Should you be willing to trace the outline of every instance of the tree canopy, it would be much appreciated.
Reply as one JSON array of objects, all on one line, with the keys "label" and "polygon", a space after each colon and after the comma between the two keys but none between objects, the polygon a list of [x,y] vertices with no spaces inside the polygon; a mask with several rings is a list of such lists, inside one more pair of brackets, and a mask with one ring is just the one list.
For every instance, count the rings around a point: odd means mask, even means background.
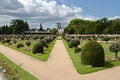
[{"label": "tree canopy", "polygon": [[104,18],[94,21],[79,19],[75,19],[71,20],[67,27],[65,28],[65,32],[69,34],[119,34],[120,32],[120,18],[118,18],[110,20],[108,18],[104,17]]},{"label": "tree canopy", "polygon": [[24,33],[25,30],[29,30],[29,26],[27,22],[23,20],[19,19],[13,19],[15,20],[11,20],[10,25],[11,26],[5,25],[3,25],[0,29],[0,33],[3,34],[20,34]]}]

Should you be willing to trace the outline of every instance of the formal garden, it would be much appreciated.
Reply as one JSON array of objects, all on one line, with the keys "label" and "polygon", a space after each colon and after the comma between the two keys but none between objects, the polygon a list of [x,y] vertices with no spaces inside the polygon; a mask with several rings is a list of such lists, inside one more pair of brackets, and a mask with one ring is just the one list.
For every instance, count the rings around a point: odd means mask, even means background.
[{"label": "formal garden", "polygon": [[70,56],[74,64],[74,67],[75,65],[77,71],[81,74],[85,74],[89,73],[94,72],[108,68],[114,67],[115,66],[119,66],[120,64],[120,57],[119,53],[120,49],[119,37],[109,36],[111,37],[104,35],[106,36],[96,36],[92,35],[94,36],[89,36],[89,35],[85,37],[85,36],[74,35],[70,36],[69,35],[67,36],[63,36],[63,41]]},{"label": "formal garden", "polygon": [[[56,40],[55,41],[56,36],[48,35],[11,35],[13,36],[9,35],[7,36],[1,36],[1,44],[9,47],[16,50],[31,56],[43,61],[47,61],[48,57],[49,57],[50,53],[51,52]],[[45,55],[42,55],[43,54]]]},{"label": "formal garden", "polygon": [[[8,47],[23,53],[33,57],[42,61],[47,61],[49,56],[56,41],[56,36],[48,35],[4,35],[6,36],[1,36],[0,39],[0,44]],[[0,64],[1,62],[0,66],[2,66],[3,71],[5,71],[6,76],[7,74],[8,79],[17,80],[15,79],[19,80],[23,79],[23,80],[27,79],[30,80],[28,79],[36,80],[35,76],[34,78],[33,76],[22,69],[19,67],[21,67],[21,63],[20,65],[16,65],[4,56],[5,55],[0,54]]]},{"label": "formal garden", "polygon": [[[2,45],[13,49],[17,51],[37,59],[43,62],[45,62],[47,61],[54,46],[56,42],[56,40],[62,40],[65,46],[67,51],[70,56],[73,63],[78,73],[82,74],[86,74],[102,70],[114,67],[115,66],[119,66],[120,64],[120,53],[119,55],[120,47],[120,36],[115,34],[119,34],[120,19],[110,20],[109,20],[106,18],[102,18],[102,19],[95,21],[90,21],[86,20],[78,19],[71,20],[67,27],[65,28],[63,33],[59,34],[59,29],[61,29],[59,25],[58,28],[50,29],[50,33],[52,34],[26,34],[23,32],[27,30],[30,31],[29,27],[27,22],[25,22],[22,20],[12,20],[12,22],[10,26],[8,27],[7,25],[0,28],[0,34],[1,32],[0,39],[0,45]],[[20,79],[24,78],[29,80],[29,78],[33,80],[35,80],[37,79],[30,74],[22,69],[21,70],[21,65],[16,65],[4,56],[5,55],[0,54],[0,65],[2,70],[4,71],[8,78],[13,79]],[[38,32],[45,31],[42,27],[42,23]],[[60,36],[61,38],[56,38]],[[17,25],[14,23],[18,23]],[[22,23],[23,25],[20,24]]]}]

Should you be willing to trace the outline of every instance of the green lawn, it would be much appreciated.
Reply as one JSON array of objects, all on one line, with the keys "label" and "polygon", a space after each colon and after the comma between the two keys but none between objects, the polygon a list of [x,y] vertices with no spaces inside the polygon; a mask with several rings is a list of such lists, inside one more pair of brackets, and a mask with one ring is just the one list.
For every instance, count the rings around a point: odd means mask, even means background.
[{"label": "green lawn", "polygon": [[[86,67],[81,64],[81,62],[80,55],[74,53],[74,50],[68,47],[68,43],[64,40],[63,41],[65,46],[72,60],[75,67],[78,72],[78,73],[82,74],[86,74],[94,72],[108,68],[109,68],[120,65],[120,61],[117,61],[106,63],[104,67]],[[108,57],[114,57],[114,53],[111,53],[109,50],[109,44],[107,43],[100,43],[104,48],[105,52],[105,56]],[[80,46],[81,47],[85,45],[88,41],[81,41]]]},{"label": "green lawn", "polygon": [[[21,68],[19,68],[21,67],[15,64],[3,55],[0,53],[0,59],[4,61],[6,65],[7,64],[15,73],[16,70],[19,75],[19,79],[16,80],[39,80],[33,76],[29,73],[25,71]],[[12,80],[14,79],[9,79]],[[0,64],[0,66],[1,66],[1,65]]]},{"label": "green lawn", "polygon": [[[54,41],[51,41],[53,42],[48,45],[49,46],[46,50],[45,48],[44,54],[40,55],[38,54],[34,54],[31,52],[26,51],[21,49],[16,48],[16,46],[10,46],[6,44],[2,44],[8,47],[23,53],[33,57],[42,61],[47,61],[50,54],[52,50],[52,48],[53,48],[56,41],[55,39]],[[32,50],[33,45],[37,42],[39,41],[31,40],[32,44],[30,47]],[[25,41],[23,41],[19,40],[19,43],[23,43],[25,46]],[[27,47],[26,45],[25,47]]]}]

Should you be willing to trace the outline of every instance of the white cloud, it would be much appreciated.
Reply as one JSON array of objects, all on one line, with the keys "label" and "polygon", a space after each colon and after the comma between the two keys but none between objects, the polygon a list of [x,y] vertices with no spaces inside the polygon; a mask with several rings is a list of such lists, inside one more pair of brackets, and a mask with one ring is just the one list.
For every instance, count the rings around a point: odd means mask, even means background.
[{"label": "white cloud", "polygon": [[111,20],[115,19],[120,18],[120,16],[116,16],[114,17],[110,17],[107,19]]},{"label": "white cloud", "polygon": [[[11,19],[12,19],[12,17],[22,18],[23,19],[27,19],[31,24],[32,26],[32,23],[35,23],[39,25],[40,22],[46,23],[55,22],[59,21],[64,23],[67,22],[74,17],[79,16],[77,15],[81,15],[82,11],[82,8],[73,6],[71,7],[72,6],[68,6],[64,4],[58,5],[58,3],[54,0],[2,0],[4,1],[0,1],[0,19],[2,15],[3,16],[13,16],[8,18]],[[0,21],[0,23],[4,23],[2,22]]]}]

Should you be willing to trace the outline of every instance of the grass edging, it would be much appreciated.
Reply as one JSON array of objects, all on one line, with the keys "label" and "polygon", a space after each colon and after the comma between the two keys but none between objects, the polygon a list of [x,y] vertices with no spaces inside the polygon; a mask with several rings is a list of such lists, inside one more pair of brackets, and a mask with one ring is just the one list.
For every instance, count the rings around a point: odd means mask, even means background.
[{"label": "grass edging", "polygon": [[5,46],[11,48],[15,50],[28,55],[35,58],[45,62],[46,61],[47,61],[53,48],[56,41],[56,38],[53,42],[52,40],[52,43],[50,43],[48,48],[46,50],[45,48],[44,54],[40,55],[38,54],[34,54],[31,52],[26,51],[21,49],[15,48],[17,47],[9,46],[4,44],[0,44]]},{"label": "grass edging", "polygon": [[63,42],[66,48],[68,53],[71,58],[74,65],[78,73],[82,74],[86,74],[98,71],[109,68],[116,66],[119,66],[120,65],[120,61],[118,61],[106,63],[104,67],[86,67],[81,64],[81,60],[79,55],[78,57],[77,53],[76,55],[73,50],[68,47],[68,43],[63,39]]},{"label": "grass edging", "polygon": [[20,66],[15,64],[7,58],[2,54],[0,52],[0,58],[9,66],[11,66],[9,67],[13,70],[16,70],[18,73],[20,77],[20,80],[39,80],[33,76],[29,73],[21,68],[20,67]]}]

